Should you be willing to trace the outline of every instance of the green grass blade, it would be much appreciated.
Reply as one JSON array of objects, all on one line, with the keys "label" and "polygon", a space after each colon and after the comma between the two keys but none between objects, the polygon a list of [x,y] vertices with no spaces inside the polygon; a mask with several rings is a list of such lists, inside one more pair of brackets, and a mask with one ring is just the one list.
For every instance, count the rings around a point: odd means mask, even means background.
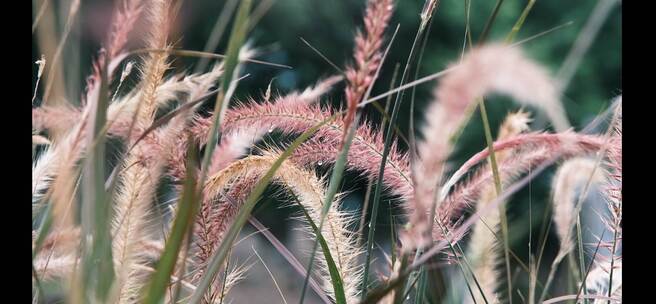
[{"label": "green grass blade", "polygon": [[[98,97],[95,106],[95,111],[88,121],[93,123],[92,133],[88,140],[90,144],[87,157],[84,162],[82,185],[82,219],[83,263],[82,269],[83,273],[82,280],[85,300],[103,301],[107,299],[114,277],[114,268],[111,249],[111,237],[109,227],[109,223],[111,208],[110,199],[105,190],[105,146],[106,136],[102,133],[106,122],[106,115],[109,98],[109,93],[107,73],[107,64],[100,70],[100,85]],[[91,240],[91,243],[86,243],[86,240]]]},{"label": "green grass blade", "polygon": [[217,96],[216,102],[213,114],[213,122],[207,143],[201,166],[201,173],[199,179],[199,185],[204,185],[204,183],[213,152],[218,141],[221,122],[222,117],[227,107],[232,94],[231,85],[232,80],[238,71],[237,66],[239,62],[239,51],[245,40],[248,26],[248,18],[252,0],[243,0],[240,4],[230,37],[226,57],[224,63],[224,72],[221,78],[220,90]]},{"label": "green grass blade", "polygon": [[488,19],[483,30],[478,42],[480,43],[484,43],[487,39],[489,35],[489,33],[498,15],[500,8],[504,1],[502,0],[497,0],[497,1],[494,8],[492,13]]},{"label": "green grass blade", "polygon": [[[340,186],[342,177],[347,161],[348,153],[357,129],[361,115],[361,113],[357,112],[356,116],[348,132],[341,150],[337,159],[334,165],[324,203],[319,228],[321,232],[325,218],[330,208],[334,198]],[[397,24],[396,29],[389,42],[374,75],[370,85],[367,89],[362,99],[363,100],[367,100],[376,81],[398,31],[399,27]],[[303,303],[304,298],[308,283],[312,265],[316,251],[318,242],[318,238],[315,242],[308,267],[308,271],[304,283],[300,300],[300,303]],[[386,163],[384,159],[382,163]]]},{"label": "green grass blade", "polygon": [[514,39],[516,35],[523,25],[525,21],[525,20],[532,8],[536,1],[537,0],[528,0],[528,2],[526,6],[521,14],[519,18],[514,25],[511,31],[506,38],[506,42],[512,42]]},{"label": "green grass blade", "polygon": [[[385,137],[384,147],[376,185],[374,192],[374,198],[372,206],[372,211],[370,217],[369,232],[366,247],[365,263],[364,267],[363,279],[361,287],[362,291],[362,299],[366,298],[370,261],[373,248],[373,240],[381,194],[383,186],[382,183],[384,172],[391,146],[391,141],[400,106],[403,99],[404,91],[401,91],[396,98]],[[400,80],[400,86],[404,84],[416,51],[416,47],[422,35],[424,27],[422,25],[417,31],[409,54],[408,59]]]},{"label": "green grass blade", "polygon": [[402,272],[398,277],[390,281],[384,286],[380,288],[374,290],[366,295],[366,297],[359,304],[372,304],[379,303],[381,299],[393,290],[400,286],[403,286],[404,278],[409,274]]},{"label": "green grass blade", "polygon": [[[231,16],[235,9],[237,8],[238,0],[230,0],[225,3],[217,20],[207,41],[204,48],[204,52],[210,52],[216,49],[219,44],[227,26]],[[202,58],[198,63],[196,67],[194,72],[197,73],[204,71],[210,61],[206,58]]]},{"label": "green grass blade", "polygon": [[211,258],[206,271],[188,303],[193,304],[200,303],[203,297],[204,292],[210,285],[212,280],[225,260],[232,245],[239,232],[248,219],[259,198],[264,191],[278,169],[286,159],[290,157],[295,149],[308,139],[322,126],[335,119],[336,115],[341,115],[342,111],[335,114],[301,134],[281,155],[255,186],[235,218],[235,220],[227,232],[222,243],[219,246]]},{"label": "green grass blade", "polygon": [[[322,230],[325,218],[332,204],[332,202],[340,186],[341,180],[346,164],[348,152],[353,139],[355,135],[355,131],[359,123],[360,115],[358,112],[351,126],[339,155],[335,162],[324,201],[321,216],[319,227],[319,231]],[[315,241],[307,269],[307,273],[305,278],[299,303],[303,303],[305,294],[309,281],[309,279],[318,243],[319,243],[319,237]]]},{"label": "green grass blade", "polygon": [[[479,102],[479,107],[484,128],[486,142],[490,153],[490,165],[492,169],[494,179],[494,183],[497,196],[502,193],[502,188],[501,181],[496,160],[495,152],[493,148],[493,139],[485,106],[484,99],[480,97]],[[505,265],[507,277],[508,295],[509,303],[512,303],[512,281],[511,277],[510,264],[508,234],[508,228],[505,205],[501,204],[500,203],[499,208],[500,226],[502,233],[504,252]]]},{"label": "green grass blade", "polygon": [[155,272],[146,291],[146,297],[143,303],[150,304],[158,304],[164,296],[181,250],[185,237],[190,237],[189,234],[193,226],[195,216],[199,208],[200,202],[196,197],[196,167],[192,164],[196,162],[196,145],[189,141],[187,149],[186,172],[184,185],[182,191],[182,195],[178,205],[178,211],[170,234],[168,238],[163,252],[159,261]]},{"label": "green grass blade", "polygon": [[306,219],[311,226],[317,237],[318,242],[321,246],[328,268],[330,274],[333,287],[335,294],[335,300],[337,304],[346,304],[346,299],[344,289],[343,281],[332,256],[329,249],[328,245],[323,237],[321,232],[312,219],[305,208],[297,200],[298,204],[302,211]]}]

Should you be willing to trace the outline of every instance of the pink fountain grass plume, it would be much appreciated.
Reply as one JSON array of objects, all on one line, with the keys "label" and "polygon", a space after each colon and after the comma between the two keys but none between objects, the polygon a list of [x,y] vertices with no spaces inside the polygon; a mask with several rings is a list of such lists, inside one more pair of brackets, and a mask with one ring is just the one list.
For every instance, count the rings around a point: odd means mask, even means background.
[{"label": "pink fountain grass plume", "polygon": [[[241,104],[234,108],[227,111],[223,126],[224,132],[230,132],[235,129],[246,127],[253,127],[269,131],[277,130],[287,135],[298,134],[303,132],[334,114],[333,110],[298,102],[288,102],[289,98],[285,97],[273,102]],[[328,164],[335,161],[335,157],[341,143],[340,139],[344,128],[344,122],[342,118],[338,118],[319,129],[311,139],[296,150],[292,159],[302,165]],[[383,145],[382,135],[365,123],[357,129],[352,146],[349,152],[349,167],[355,169],[364,171],[368,176],[376,176],[378,169],[376,163],[381,161]],[[412,196],[412,189],[409,174],[409,165],[407,154],[399,152],[395,147],[390,154],[388,161],[388,166],[384,178],[387,187],[405,200]],[[193,128],[194,136],[202,143],[209,130],[209,118],[201,118]]]},{"label": "pink fountain grass plume", "polygon": [[[233,108],[226,111],[225,117],[222,127],[222,132],[230,132],[232,128],[241,128],[245,126],[256,126],[265,130],[274,129],[283,129],[290,130],[289,133],[303,132],[308,124],[313,123],[314,119],[320,117],[320,113],[312,113],[313,108],[309,105],[319,103],[319,98],[330,90],[332,86],[341,80],[341,76],[333,76],[319,82],[314,87],[306,89],[303,93],[294,92],[277,98],[271,102],[258,103],[252,99],[247,102],[237,102]],[[192,128],[194,135],[201,144],[205,144],[212,122],[212,117],[202,117],[198,116]],[[286,123],[278,123],[277,121],[284,120],[288,117]],[[305,116],[312,117],[304,120]],[[322,118],[316,122],[326,119]],[[290,124],[291,120],[295,123]]]},{"label": "pink fountain grass plume", "polygon": [[[495,152],[508,149],[545,147],[552,153],[563,153],[563,157],[585,151],[597,151],[603,147],[605,140],[603,137],[595,135],[585,135],[572,132],[556,133],[557,134],[543,133],[528,133],[513,137],[502,141],[498,141],[493,144],[493,148]],[[473,156],[462,165],[450,178],[443,186],[440,196],[443,198],[447,195],[453,185],[465,174],[477,164],[489,157],[489,149],[484,149]],[[620,144],[617,140],[611,139],[610,143],[610,147]],[[569,148],[568,144],[573,144]]]},{"label": "pink fountain grass plume", "polygon": [[215,150],[212,157],[210,168],[208,172],[210,175],[216,173],[240,157],[246,154],[251,147],[267,133],[263,130],[258,128],[246,128],[244,129],[235,130],[230,133],[223,136],[219,145]]},{"label": "pink fountain grass plume", "polygon": [[[365,122],[357,128],[353,143],[349,150],[347,165],[351,170],[357,170],[372,178],[376,178],[382,156],[384,141],[381,133],[374,129],[369,123]],[[314,166],[334,163],[341,147],[339,133],[344,127],[342,122],[336,121],[334,125],[330,125],[326,128],[322,128],[309,140],[294,151],[292,160],[302,166]],[[412,184],[410,179],[409,160],[407,153],[400,152],[395,141],[391,148],[383,178],[384,186],[393,194],[399,197],[403,202],[412,198],[413,192]]]},{"label": "pink fountain grass plume", "polygon": [[224,197],[220,196],[212,197],[205,194],[199,215],[196,219],[196,224],[194,230],[194,252],[193,256],[195,273],[192,279],[193,283],[201,278],[208,263],[212,255],[223,239],[225,233],[228,229],[243,204],[259,179],[258,175],[249,175],[241,177],[240,182],[233,184],[231,188],[227,190],[226,195],[233,199],[229,201]]},{"label": "pink fountain grass plume", "polygon": [[435,200],[448,157],[452,149],[451,137],[464,121],[466,110],[473,102],[491,92],[497,92],[509,95],[520,102],[540,107],[545,110],[559,131],[566,129],[569,125],[558,99],[558,92],[553,82],[542,68],[524,57],[516,48],[498,44],[490,44],[472,50],[461,62],[454,66],[452,71],[442,78],[434,94],[436,100],[429,107],[426,114],[426,123],[422,132],[425,138],[418,146],[418,153],[421,160],[414,169],[417,182],[415,186],[415,199],[412,203],[414,211],[409,221],[413,224],[406,232],[408,236],[404,238],[406,250],[411,250],[415,247],[427,244],[431,241],[427,231],[430,224],[427,215]]},{"label": "pink fountain grass plume", "polygon": [[367,6],[364,18],[365,28],[365,32],[357,31],[355,38],[355,48],[354,53],[355,65],[348,67],[345,73],[348,83],[345,90],[347,105],[347,112],[344,121],[343,141],[350,126],[354,119],[358,104],[361,102],[365,93],[372,84],[377,70],[382,60],[382,54],[380,50],[383,40],[383,35],[393,12],[393,0],[369,0]]},{"label": "pink fountain grass plume", "polygon": [[[238,128],[223,136],[219,145],[213,153],[210,170],[208,171],[210,175],[216,173],[227,166],[233,161],[244,155],[248,150],[251,147],[267,133],[270,133],[274,130],[249,126],[248,127]],[[336,83],[343,78],[340,76],[334,76],[318,83],[315,87],[307,89],[299,94],[291,93],[299,98],[283,98],[280,102],[286,103],[292,105],[296,103],[305,104],[318,100],[320,96],[324,94]]]},{"label": "pink fountain grass plume", "polygon": [[[531,168],[535,168],[541,164],[555,157],[565,159],[573,157],[589,155],[599,151],[606,144],[606,140],[603,136],[584,135],[569,132],[554,134],[531,133],[523,135],[519,135],[504,141],[496,142],[494,146],[495,153],[506,150],[514,151],[510,157],[498,165],[503,184],[507,186]],[[459,184],[451,191],[442,192],[443,197],[442,204],[437,208],[436,219],[449,230],[453,230],[457,226],[456,222],[461,219],[462,210],[472,204],[479,196],[483,188],[492,181],[493,176],[489,166],[485,166],[467,180]],[[460,177],[466,173],[473,165],[486,158],[489,151],[485,149],[474,156],[467,163],[469,167],[465,170],[461,170],[466,166],[457,171],[462,171]],[[443,239],[442,231],[434,228],[432,237],[438,240]],[[450,186],[455,184],[460,178],[449,181]],[[570,143],[564,146],[561,142]]]},{"label": "pink fountain grass plume", "polygon": [[113,72],[120,61],[125,58],[126,54],[124,50],[129,38],[129,34],[132,30],[136,22],[141,15],[143,6],[140,0],[121,0],[115,10],[110,27],[110,32],[104,44],[104,48],[100,51],[97,59],[93,64],[93,72],[87,79],[86,97],[82,100],[82,104],[84,104],[98,94],[98,86],[100,79],[100,69],[108,64],[108,75],[110,83],[113,76]]},{"label": "pink fountain grass plume", "polygon": [[[244,128],[255,128],[268,132],[276,130],[288,135],[301,133],[334,114],[332,110],[309,104],[317,100],[302,100],[301,96],[319,96],[315,93],[311,94],[293,94],[278,98],[273,102],[238,104],[235,108],[227,110],[223,125],[223,129],[226,134]],[[334,162],[341,143],[340,139],[344,128],[344,120],[339,116],[337,119],[323,127],[315,134],[313,138],[297,149],[292,159],[304,166],[327,164]],[[380,162],[383,145],[382,135],[365,123],[357,129],[353,145],[349,152],[349,167],[359,170],[371,176],[376,176],[378,168],[375,162]],[[406,154],[399,152],[395,145],[388,159],[388,168],[384,177],[385,185],[395,194],[406,200],[412,196],[412,188],[409,176],[408,158]],[[198,118],[192,129],[196,139],[203,145],[209,131],[211,123],[211,117],[206,118]],[[181,168],[182,162],[177,161],[171,165],[178,174],[185,172]],[[323,91],[327,85],[320,85],[315,86]],[[334,82],[338,78],[330,78],[326,81]]]},{"label": "pink fountain grass plume", "polygon": [[120,8],[114,11],[117,13],[114,15],[109,36],[106,44],[109,58],[116,58],[124,49],[128,41],[130,33],[141,14],[143,5],[140,0],[124,0],[119,2]]},{"label": "pink fountain grass plume", "polygon": [[[274,117],[265,117],[275,114],[273,103],[278,107],[287,109],[308,108],[310,104],[318,102],[319,97],[329,91],[332,86],[341,80],[342,76],[334,76],[321,81],[311,88],[307,89],[301,93],[295,92],[277,98],[275,103],[267,102],[259,104],[252,100],[248,103],[238,103],[235,108],[227,110],[223,125],[224,138],[228,141],[220,143],[219,149],[212,157],[223,158],[220,162],[224,165],[230,162],[230,157],[220,155],[225,151],[236,151],[245,149],[244,144],[248,141],[255,143],[262,135],[272,132],[281,122]],[[186,158],[186,138],[182,136],[178,140],[176,148],[165,152],[169,154],[169,174],[176,179],[183,180],[185,171],[184,162]],[[195,142],[201,145],[206,144],[208,133],[211,128],[212,117],[203,117],[197,114],[190,128]],[[237,119],[239,123],[225,123],[226,120],[230,121]],[[305,124],[295,129],[303,129],[299,133],[304,131],[303,127],[310,128]],[[232,154],[235,158],[242,155]],[[230,147],[235,143],[237,147]]]},{"label": "pink fountain grass plume", "polygon": [[81,111],[67,103],[62,105],[50,106],[43,106],[32,109],[32,127],[34,131],[38,133],[44,130],[50,131],[48,133],[64,134],[75,126],[81,115]]}]

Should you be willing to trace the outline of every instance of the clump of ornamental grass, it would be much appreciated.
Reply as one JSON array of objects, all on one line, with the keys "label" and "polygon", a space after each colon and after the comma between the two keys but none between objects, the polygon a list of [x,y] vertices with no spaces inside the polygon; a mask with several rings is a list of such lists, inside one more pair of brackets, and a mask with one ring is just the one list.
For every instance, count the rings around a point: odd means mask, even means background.
[{"label": "clump of ornamental grass", "polygon": [[[498,290],[504,278],[496,267],[505,262],[500,254],[502,218],[508,195],[500,190],[521,186],[533,169],[557,160],[565,160],[553,181],[554,225],[560,240],[560,251],[553,265],[572,251],[577,240],[572,233],[580,202],[574,189],[585,180],[604,184],[610,216],[602,218],[613,237],[611,243],[599,241],[612,254],[601,257],[576,282],[586,297],[602,296],[613,298],[621,297],[621,254],[616,254],[621,244],[621,97],[607,135],[584,134],[570,129],[558,88],[546,68],[528,58],[516,45],[489,43],[471,48],[460,61],[429,79],[440,78],[434,90],[434,99],[426,110],[421,141],[410,143],[410,152],[399,148],[394,132],[384,133],[376,122],[362,117],[358,109],[371,102],[370,93],[385,63],[384,38],[394,11],[393,0],[367,0],[363,29],[355,34],[354,62],[347,65],[345,74],[327,77],[302,91],[272,96],[270,86],[263,96],[238,100],[232,97],[244,63],[268,64],[254,59],[258,52],[245,41],[250,26],[250,0],[239,3],[225,56],[178,50],[168,35],[180,7],[169,0],[119,0],[108,35],[96,57],[80,102],[50,103],[46,100],[32,110],[33,146],[44,146],[33,162],[32,184],[34,301],[45,298],[42,282],[61,281],[66,299],[74,303],[99,302],[124,303],[223,303],[234,286],[249,275],[248,266],[238,267],[226,263],[237,236],[246,222],[257,223],[250,213],[268,184],[284,186],[288,204],[301,211],[295,217],[304,223],[308,236],[318,244],[307,269],[282,245],[276,247],[322,301],[340,303],[376,302],[397,303],[407,300],[411,291],[418,298],[435,283],[428,262],[439,252],[469,273],[467,303],[500,303],[505,297]],[[360,173],[386,190],[400,204],[403,228],[398,231],[399,251],[392,251],[392,269],[380,289],[368,290],[369,265],[362,264],[361,256],[369,254],[352,228],[358,217],[343,207],[334,180],[340,181],[342,168]],[[490,93],[502,93],[547,115],[556,131],[528,132],[529,114],[524,111],[509,114],[499,129],[497,140],[455,169],[448,160],[455,149],[455,138],[471,116],[468,111]],[[194,54],[220,59],[206,72],[173,74],[168,67],[178,54]],[[343,82],[345,110],[335,110],[322,103],[323,96]],[[429,24],[438,2],[428,0],[422,12],[418,38]],[[175,195],[172,205],[165,210],[157,201],[158,188],[163,187]],[[107,139],[120,143],[119,158],[107,167]],[[335,166],[330,178],[317,175],[318,167]],[[214,111],[203,111],[202,104],[216,94]],[[145,35],[134,35],[133,30],[138,20],[144,20]],[[132,52],[126,48],[128,40],[136,40],[142,49]],[[138,79],[127,91],[121,86],[130,75]],[[275,142],[266,135],[275,131],[287,140]],[[466,253],[458,243],[471,231]],[[50,57],[39,60],[39,80]],[[263,229],[257,228],[275,245],[281,243]],[[536,278],[538,268],[530,262],[529,276]],[[554,266],[540,298],[548,292]],[[469,219],[463,215],[467,208],[475,212]],[[49,84],[56,73],[51,71],[45,80]],[[533,304],[534,286],[528,300]]]}]

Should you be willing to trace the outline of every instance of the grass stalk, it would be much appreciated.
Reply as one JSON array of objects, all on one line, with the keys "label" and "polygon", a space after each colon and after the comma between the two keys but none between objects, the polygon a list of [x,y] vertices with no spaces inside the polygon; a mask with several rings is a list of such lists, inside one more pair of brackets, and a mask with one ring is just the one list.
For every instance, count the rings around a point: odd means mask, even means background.
[{"label": "grass stalk", "polygon": [[[502,186],[495,154],[493,147],[493,139],[483,98],[479,98],[479,107],[483,124],[487,146],[490,152],[490,165],[492,169],[494,179],[494,183],[497,196],[502,193]],[[504,256],[507,279],[509,303],[512,303],[512,283],[510,267],[509,249],[508,230],[508,226],[505,205],[499,205],[499,211],[500,223],[504,248]]]}]

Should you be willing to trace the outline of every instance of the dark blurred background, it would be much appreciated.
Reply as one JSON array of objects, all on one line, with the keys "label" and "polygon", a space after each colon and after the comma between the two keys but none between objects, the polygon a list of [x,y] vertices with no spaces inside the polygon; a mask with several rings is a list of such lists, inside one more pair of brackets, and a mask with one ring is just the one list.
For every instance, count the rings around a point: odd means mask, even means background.
[{"label": "dark blurred background", "polygon": [[[247,63],[244,73],[252,75],[240,83],[236,95],[241,100],[252,97],[258,100],[273,79],[273,91],[284,94],[293,90],[302,90],[320,79],[338,72],[300,40],[301,36],[341,68],[351,61],[354,32],[361,26],[365,0],[265,0],[253,1],[255,5],[271,6],[249,35],[251,43],[263,52],[257,59],[288,65],[293,69],[284,69]],[[570,121],[576,130],[580,130],[609,105],[612,98],[621,93],[622,11],[621,4],[612,9],[577,68],[562,99]],[[551,1],[536,1],[515,41],[521,40],[564,24],[570,24],[545,35],[523,43],[522,47],[530,57],[547,67],[552,74],[556,75],[598,1]],[[82,1],[78,19],[75,23],[64,50],[63,65],[67,99],[77,104],[93,58],[108,28],[114,0]],[[442,0],[437,8],[419,72],[419,77],[438,72],[459,59],[462,51],[466,20],[466,2],[461,0]],[[530,221],[534,228],[533,243],[538,238],[545,214],[553,168],[544,173],[514,197],[508,208],[513,249],[523,261],[527,259],[528,226]],[[226,1],[184,0],[172,37],[176,47],[191,50],[203,50]],[[390,25],[389,38],[395,26],[401,26],[371,95],[376,95],[388,90],[395,64],[404,65],[419,23],[419,14],[424,4],[424,0],[399,0]],[[280,209],[274,195],[266,195],[254,214],[259,219],[287,244],[290,240],[292,223],[289,216],[292,208]],[[474,153],[485,148],[485,139],[478,110],[472,118],[454,154],[453,163],[455,168]],[[526,5],[526,1],[505,0],[490,34],[489,41],[502,41]],[[343,190],[350,191],[344,202],[346,209],[361,210],[366,181],[359,172],[348,172]],[[470,12],[470,22],[473,40],[477,40],[495,4],[494,0],[472,0]],[[518,104],[500,96],[492,96],[486,99],[493,135],[507,112],[519,109]],[[416,87],[415,121],[420,125],[423,120],[423,108],[432,100],[431,93],[437,82],[428,82]],[[377,241],[389,250],[389,219],[387,197],[380,213]],[[48,1],[56,8],[52,26],[61,34],[70,1]],[[409,94],[405,95],[397,126],[407,135],[410,109]],[[198,60],[190,58],[175,58],[174,67],[177,71],[193,71]],[[323,102],[337,107],[344,105],[340,86]],[[380,122],[380,115],[373,107],[366,107],[365,115],[374,124]],[[32,55],[36,61],[42,52],[37,35],[33,35]],[[553,255],[558,247],[553,234],[547,241],[547,256]],[[535,112],[534,130],[547,127],[542,116]],[[228,32],[212,52],[224,53]],[[34,0],[33,19],[42,1]],[[529,219],[527,200],[531,200],[533,218]],[[329,174],[329,168],[324,168],[322,174]]]}]

